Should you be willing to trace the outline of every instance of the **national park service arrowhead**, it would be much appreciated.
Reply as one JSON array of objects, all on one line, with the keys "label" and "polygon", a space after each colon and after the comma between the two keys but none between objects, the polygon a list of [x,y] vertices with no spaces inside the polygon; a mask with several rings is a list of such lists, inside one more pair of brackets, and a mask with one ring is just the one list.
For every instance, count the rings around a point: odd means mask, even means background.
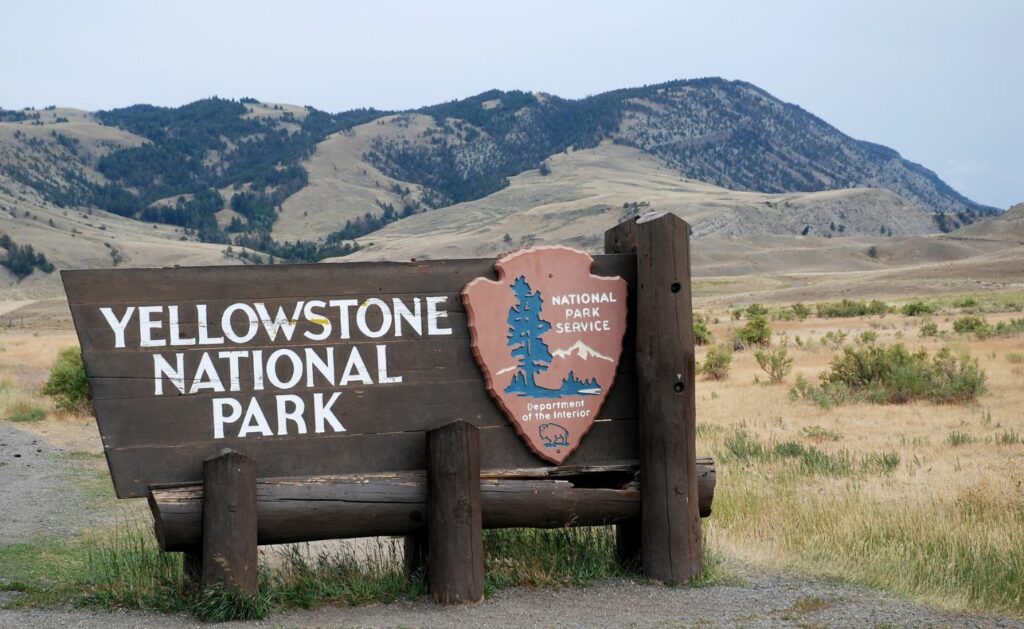
[{"label": "national park service arrowhead", "polygon": [[591,428],[613,384],[622,349],[627,313],[627,282],[621,278],[592,275],[593,258],[585,252],[559,246],[520,250],[497,261],[498,281],[477,277],[462,290],[474,354],[484,375],[488,391],[531,450],[541,458],[556,465],[565,462]]}]

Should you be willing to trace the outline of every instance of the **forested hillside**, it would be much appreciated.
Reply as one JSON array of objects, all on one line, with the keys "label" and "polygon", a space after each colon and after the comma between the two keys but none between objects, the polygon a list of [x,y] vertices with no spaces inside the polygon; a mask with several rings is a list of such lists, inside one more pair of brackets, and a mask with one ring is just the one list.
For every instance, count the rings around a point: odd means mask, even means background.
[{"label": "forested hillside", "polygon": [[[236,247],[255,260],[254,251],[282,260],[315,261],[356,251],[357,240],[388,224],[420,212],[486,197],[507,186],[509,178],[534,169],[546,175],[553,155],[594,147],[608,141],[635,148],[659,159],[681,176],[734,190],[777,193],[819,191],[864,187],[887,189],[934,215],[936,227],[944,232],[995,211],[963,197],[926,168],[903,159],[893,149],[852,139],[794,104],[786,104],[747,82],[701,79],[619,90],[572,101],[548,94],[497,90],[396,115],[369,108],[332,114],[309,107],[266,104],[252,98],[233,100],[214,97],[178,107],[138,105],[91,114],[72,110],[0,110],[0,178],[29,188],[43,200],[60,208],[98,208],[126,218],[178,227],[185,239]],[[360,192],[358,204],[326,230],[322,219],[316,230],[281,243],[272,235],[285,201],[310,184],[308,161],[328,138],[351,133],[369,123],[385,124],[397,132],[369,134],[360,154],[346,157],[362,169],[360,176],[378,173],[371,185],[388,193]],[[5,185],[10,198],[24,196]]]}]

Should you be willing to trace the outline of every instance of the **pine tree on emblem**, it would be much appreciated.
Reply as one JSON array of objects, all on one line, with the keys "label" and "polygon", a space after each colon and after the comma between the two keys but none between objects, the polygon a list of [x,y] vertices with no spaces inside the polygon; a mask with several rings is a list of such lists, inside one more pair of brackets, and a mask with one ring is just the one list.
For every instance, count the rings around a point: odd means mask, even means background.
[{"label": "pine tree on emblem", "polygon": [[518,360],[518,368],[506,392],[528,393],[536,391],[540,388],[535,381],[536,375],[548,370],[552,356],[546,343],[540,337],[551,329],[551,324],[540,318],[543,300],[539,291],[533,291],[522,275],[513,282],[512,288],[518,300],[518,304],[509,309],[507,321],[509,329],[507,345],[512,348],[511,355]]}]

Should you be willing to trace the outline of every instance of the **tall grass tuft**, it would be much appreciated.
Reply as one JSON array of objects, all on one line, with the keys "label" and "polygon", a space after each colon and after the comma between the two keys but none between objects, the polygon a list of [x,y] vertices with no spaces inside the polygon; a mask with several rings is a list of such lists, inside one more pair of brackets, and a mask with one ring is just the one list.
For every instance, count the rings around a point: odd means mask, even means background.
[{"label": "tall grass tuft", "polygon": [[798,478],[782,476],[765,483],[763,476],[731,475],[716,496],[715,517],[708,521],[717,540],[758,539],[759,561],[820,576],[840,578],[949,607],[981,609],[1024,616],[1024,544],[1024,496],[1007,494],[984,484],[959,493],[954,499],[908,500],[895,509],[892,503],[864,492],[855,484],[829,492],[807,491]]},{"label": "tall grass tuft", "polygon": [[72,575],[71,589],[78,593],[77,603],[84,606],[107,608],[131,608],[164,611],[177,611],[181,609],[181,600],[185,595],[180,554],[161,552],[151,532],[136,521],[119,524],[116,534],[85,543],[81,570]]},{"label": "tall grass tuft", "polygon": [[500,587],[521,586],[558,587],[587,585],[598,579],[624,575],[616,560],[614,528],[608,527],[579,527],[552,529],[499,529],[484,531],[485,587],[488,592]]}]

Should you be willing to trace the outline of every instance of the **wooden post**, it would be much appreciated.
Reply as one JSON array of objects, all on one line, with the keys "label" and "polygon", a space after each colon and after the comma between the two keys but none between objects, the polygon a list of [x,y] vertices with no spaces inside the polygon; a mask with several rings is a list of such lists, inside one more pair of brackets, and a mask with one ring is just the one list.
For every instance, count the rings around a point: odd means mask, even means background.
[{"label": "wooden post", "polygon": [[427,566],[428,548],[428,543],[427,536],[423,533],[415,533],[404,536],[404,560],[407,580],[411,581],[415,579],[426,570]]},{"label": "wooden post", "polygon": [[482,516],[481,505],[479,431],[475,426],[460,420],[427,432],[427,440],[428,584],[434,601],[441,604],[474,603],[483,600],[483,579]]},{"label": "wooden post", "polygon": [[256,506],[256,466],[253,460],[240,453],[230,450],[204,461],[203,537],[202,552],[202,581],[204,587],[222,586],[241,593],[251,595],[256,594],[258,583],[257,517]]},{"label": "wooden post", "polygon": [[[700,574],[702,556],[695,442],[695,370],[688,224],[673,214],[652,213],[621,224],[605,233],[605,244],[607,253],[637,253],[635,321],[637,377],[638,381],[641,488],[640,542],[644,576],[666,582],[688,582]],[[635,542],[635,533],[622,526],[619,531],[625,539],[619,544],[620,553],[628,550],[628,544]]]}]

